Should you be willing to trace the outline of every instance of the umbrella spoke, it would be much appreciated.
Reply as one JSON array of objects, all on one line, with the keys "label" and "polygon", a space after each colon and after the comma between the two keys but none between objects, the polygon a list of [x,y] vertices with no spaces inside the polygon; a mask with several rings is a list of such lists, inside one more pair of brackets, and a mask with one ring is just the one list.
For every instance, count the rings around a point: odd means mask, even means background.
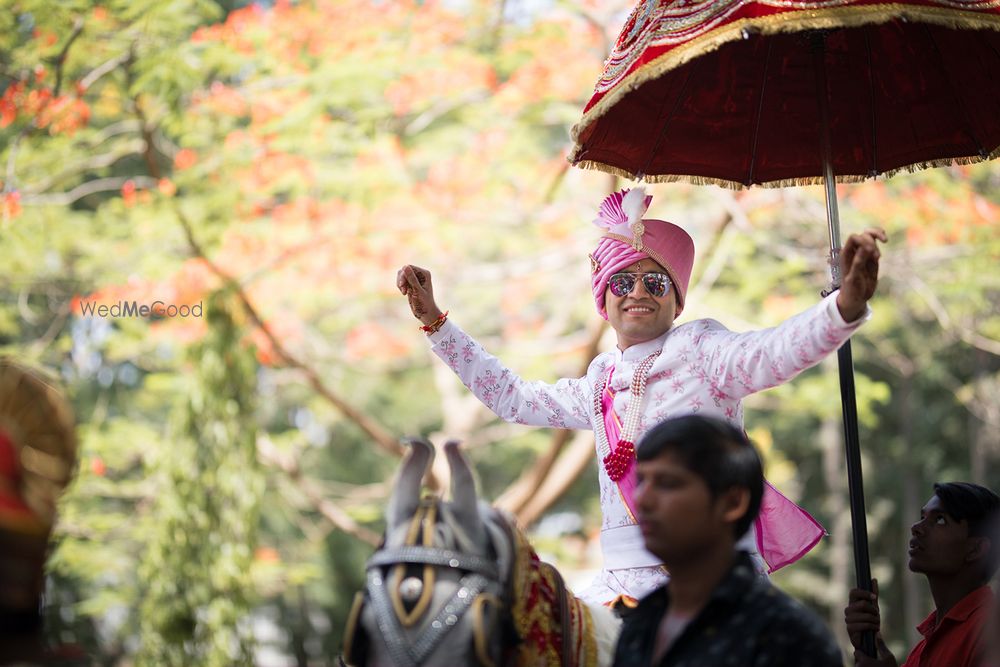
[{"label": "umbrella spoke", "polygon": [[[679,110],[687,92],[690,88],[690,83],[692,79],[695,67],[688,67],[687,74],[681,87],[677,94],[670,112],[663,120],[656,140],[652,147],[644,164],[640,170],[636,173],[636,179],[641,180],[649,171],[650,166],[658,151],[667,132],[667,129]],[[666,107],[666,102],[668,87],[664,86],[664,93],[661,109],[661,117],[662,115],[662,107]]]},{"label": "umbrella spoke", "polygon": [[923,25],[928,41],[941,64],[940,69],[950,97],[959,111],[961,116],[960,126],[962,131],[969,138],[978,154],[982,157],[986,157],[988,153],[972,127],[969,112],[963,98],[957,92],[954,87],[952,78],[946,74],[950,71],[935,37],[934,31],[930,25]]},{"label": "umbrella spoke", "polygon": [[874,69],[875,65],[873,60],[870,34],[873,28],[870,26],[866,26],[863,31],[868,65],[867,69],[869,88],[871,121],[870,119],[871,139],[871,167],[868,173],[869,177],[876,177],[880,172],[878,166],[877,121],[877,104]]},{"label": "umbrella spoke", "polygon": [[757,157],[757,153],[760,125],[762,117],[762,110],[768,76],[768,71],[771,58],[774,40],[768,40],[767,49],[764,60],[761,79],[759,87],[759,96],[755,116],[753,120],[753,129],[751,135],[751,144],[749,158],[749,163],[747,176],[744,184],[747,186],[753,185],[754,168]]}]

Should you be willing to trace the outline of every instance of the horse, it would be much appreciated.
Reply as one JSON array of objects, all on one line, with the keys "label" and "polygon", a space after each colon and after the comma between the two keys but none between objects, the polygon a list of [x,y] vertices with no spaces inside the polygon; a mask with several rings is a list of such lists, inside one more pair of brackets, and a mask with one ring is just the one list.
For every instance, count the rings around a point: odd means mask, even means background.
[{"label": "horse", "polygon": [[411,439],[386,511],[386,530],[383,544],[366,563],[366,586],[355,597],[344,634],[343,663],[355,667],[603,667],[610,664],[621,621],[607,608],[587,604],[569,592],[556,568],[540,560],[512,516],[478,500],[472,471],[456,441],[447,442],[444,449],[451,472],[451,503],[434,496],[420,497],[421,482],[436,452],[427,440]]}]

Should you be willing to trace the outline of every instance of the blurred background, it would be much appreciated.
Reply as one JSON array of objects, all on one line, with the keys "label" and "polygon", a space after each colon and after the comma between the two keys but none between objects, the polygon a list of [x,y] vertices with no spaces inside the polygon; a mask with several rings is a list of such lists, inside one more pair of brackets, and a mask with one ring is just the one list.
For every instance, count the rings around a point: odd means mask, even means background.
[{"label": "blurred background", "polygon": [[[63,499],[49,566],[45,613],[50,641],[80,647],[99,665],[332,665],[352,597],[383,527],[382,515],[404,435],[462,439],[479,473],[481,494],[516,513],[541,551],[579,588],[598,565],[599,514],[592,436],[498,423],[434,357],[394,284],[398,266],[410,262],[431,270],[440,307],[522,376],[548,380],[582,374],[593,355],[614,345],[590,298],[588,257],[599,233],[590,223],[604,195],[629,183],[568,167],[569,137],[631,4],[620,0],[349,0],[247,3],[205,0],[0,0],[0,351],[59,376],[76,409],[82,450],[77,478]],[[904,568],[909,528],[938,480],[969,480],[1000,487],[1000,165],[983,162],[839,187],[844,235],[878,224],[890,233],[873,318],[854,339],[873,569],[881,584],[885,633],[897,655],[915,642],[915,625],[933,608],[923,581]],[[691,232],[699,250],[683,320],[711,316],[737,331],[773,325],[816,302],[827,281],[824,205],[820,188],[734,192],[713,186],[653,185],[650,216],[676,221]],[[835,361],[829,360],[791,383],[748,400],[745,427],[765,454],[769,479],[823,522],[831,536],[773,580],[823,615],[846,647],[841,611],[854,580]]]}]

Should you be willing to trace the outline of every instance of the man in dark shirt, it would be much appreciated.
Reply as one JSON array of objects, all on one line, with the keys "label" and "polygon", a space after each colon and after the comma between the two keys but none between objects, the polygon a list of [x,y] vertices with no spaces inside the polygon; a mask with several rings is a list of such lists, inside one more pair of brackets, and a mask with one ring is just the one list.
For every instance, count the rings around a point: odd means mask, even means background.
[{"label": "man in dark shirt", "polygon": [[670,581],[641,600],[637,608],[625,618],[614,661],[615,667],[842,667],[842,656],[831,634],[815,615],[757,575],[748,553],[735,549],[736,540],[748,529],[758,513],[763,492],[763,476],[760,458],[743,433],[721,420],[692,415],[664,422],[649,431],[638,446],[636,504],[646,548],[661,559],[670,573]]}]

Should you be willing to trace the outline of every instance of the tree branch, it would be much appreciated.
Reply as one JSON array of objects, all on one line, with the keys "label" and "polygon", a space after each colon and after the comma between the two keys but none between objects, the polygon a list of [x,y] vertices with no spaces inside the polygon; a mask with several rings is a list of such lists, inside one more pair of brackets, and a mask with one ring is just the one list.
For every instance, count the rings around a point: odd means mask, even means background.
[{"label": "tree branch", "polygon": [[738,233],[738,225],[734,226],[733,222],[739,219],[745,220],[745,214],[736,202],[732,201],[733,206],[727,206],[727,210],[725,215],[718,226],[708,247],[700,256],[711,258],[708,263],[694,278],[693,285],[689,290],[685,303],[694,304],[702,303],[705,295],[721,274],[726,267],[729,257],[729,247],[734,236]]},{"label": "tree branch", "polygon": [[3,192],[9,192],[15,189],[15,174],[16,158],[19,148],[20,143],[26,134],[26,130],[22,130],[11,142],[8,155]]},{"label": "tree branch", "polygon": [[[144,144],[142,155],[147,167],[149,174],[158,180],[162,175],[161,170],[154,153],[154,140],[152,127],[142,106],[138,91],[131,99],[133,109],[140,124],[140,131]],[[136,45],[133,43],[125,59],[126,67],[125,66],[126,84],[128,89],[132,88],[134,80],[131,66],[134,62]]]},{"label": "tree branch", "polygon": [[126,143],[117,149],[105,154],[91,156],[85,161],[70,165],[61,171],[36,184],[22,188],[22,193],[41,193],[70,176],[80,172],[108,167],[127,156],[141,154],[142,144],[134,140]]},{"label": "tree branch", "polygon": [[53,99],[60,95],[63,78],[64,65],[68,55],[70,48],[83,31],[84,23],[82,18],[78,17],[74,22],[72,31],[66,43],[54,61],[56,66],[55,71],[55,84],[53,88]]},{"label": "tree branch", "polygon": [[496,17],[493,25],[491,31],[489,43],[489,47],[490,51],[496,51],[501,43],[503,30],[505,21],[505,15],[507,7],[507,0],[497,0]]},{"label": "tree branch", "polygon": [[354,521],[350,516],[322,494],[313,481],[303,476],[296,460],[292,457],[284,455],[268,438],[262,436],[257,439],[257,452],[262,463],[285,473],[319,513],[338,529],[374,547],[381,543],[381,536]]},{"label": "tree branch", "polygon": [[922,296],[940,325],[945,331],[954,335],[964,342],[975,348],[1000,357],[1000,342],[982,335],[975,331],[963,327],[952,321],[944,305],[930,287],[914,273],[907,275],[907,280],[916,293]]},{"label": "tree branch", "polygon": [[535,522],[557,501],[578,478],[585,468],[592,463],[594,456],[594,439],[591,431],[576,431],[572,436],[569,446],[553,467],[552,474],[547,475],[539,488],[535,490],[528,502],[516,515],[523,525],[529,525]]},{"label": "tree branch", "polygon": [[600,58],[604,59],[610,52],[616,36],[608,33],[612,23],[609,13],[609,19],[600,19],[579,6],[578,2],[568,3],[559,3],[565,5],[570,12],[582,18],[584,22],[591,26],[596,32],[600,34],[602,47],[600,51]]},{"label": "tree branch", "polygon": [[113,70],[129,61],[131,57],[131,53],[125,53],[106,61],[92,70],[79,81],[81,86],[85,91],[99,79]]},{"label": "tree branch", "polygon": [[68,298],[61,301],[58,311],[46,330],[40,337],[30,343],[28,347],[30,351],[29,356],[34,357],[40,355],[43,350],[54,342],[58,335],[62,330],[71,313],[71,302]]},{"label": "tree branch", "polygon": [[[533,496],[542,488],[564,448],[570,440],[572,432],[563,428],[554,432],[548,451],[535,460],[534,464],[506,489],[496,501],[497,505],[517,514],[525,510],[526,506],[533,501]],[[583,363],[579,375],[585,374],[591,362],[597,354],[600,341],[606,329],[606,322],[600,318],[590,327],[588,343],[583,353]],[[581,467],[568,483],[572,483],[582,469]]]},{"label": "tree branch", "polygon": [[473,91],[452,100],[442,99],[404,125],[400,134],[406,136],[412,136],[424,130],[439,118],[463,106],[488,99],[489,95],[483,91]]},{"label": "tree branch", "polygon": [[[21,141],[34,131],[37,127],[34,120],[24,127],[11,142],[8,157],[4,192],[10,191],[15,188],[15,171],[16,157]],[[59,97],[63,76],[63,69],[69,49],[83,31],[83,18],[78,18],[74,21],[73,30],[62,50],[55,60],[55,82],[52,99]],[[52,103],[50,99],[46,104]]]},{"label": "tree branch", "polygon": [[25,195],[22,199],[23,204],[40,205],[54,205],[67,206],[90,194],[120,190],[127,181],[132,180],[138,188],[154,188],[157,184],[157,180],[144,176],[135,176],[133,177],[112,177],[97,179],[86,182],[67,192],[32,195]]},{"label": "tree branch", "polygon": [[276,355],[288,366],[296,369],[304,374],[309,384],[317,393],[358,426],[384,451],[397,457],[401,457],[404,450],[397,440],[367,415],[352,406],[326,385],[319,376],[317,372],[293,355],[271,331],[250,301],[244,289],[235,279],[213,262],[209,258],[195,238],[191,225],[179,208],[175,207],[176,214],[185,234],[192,253],[204,262],[212,272],[222,280],[225,285],[233,290],[251,321],[265,336],[271,345]]}]

